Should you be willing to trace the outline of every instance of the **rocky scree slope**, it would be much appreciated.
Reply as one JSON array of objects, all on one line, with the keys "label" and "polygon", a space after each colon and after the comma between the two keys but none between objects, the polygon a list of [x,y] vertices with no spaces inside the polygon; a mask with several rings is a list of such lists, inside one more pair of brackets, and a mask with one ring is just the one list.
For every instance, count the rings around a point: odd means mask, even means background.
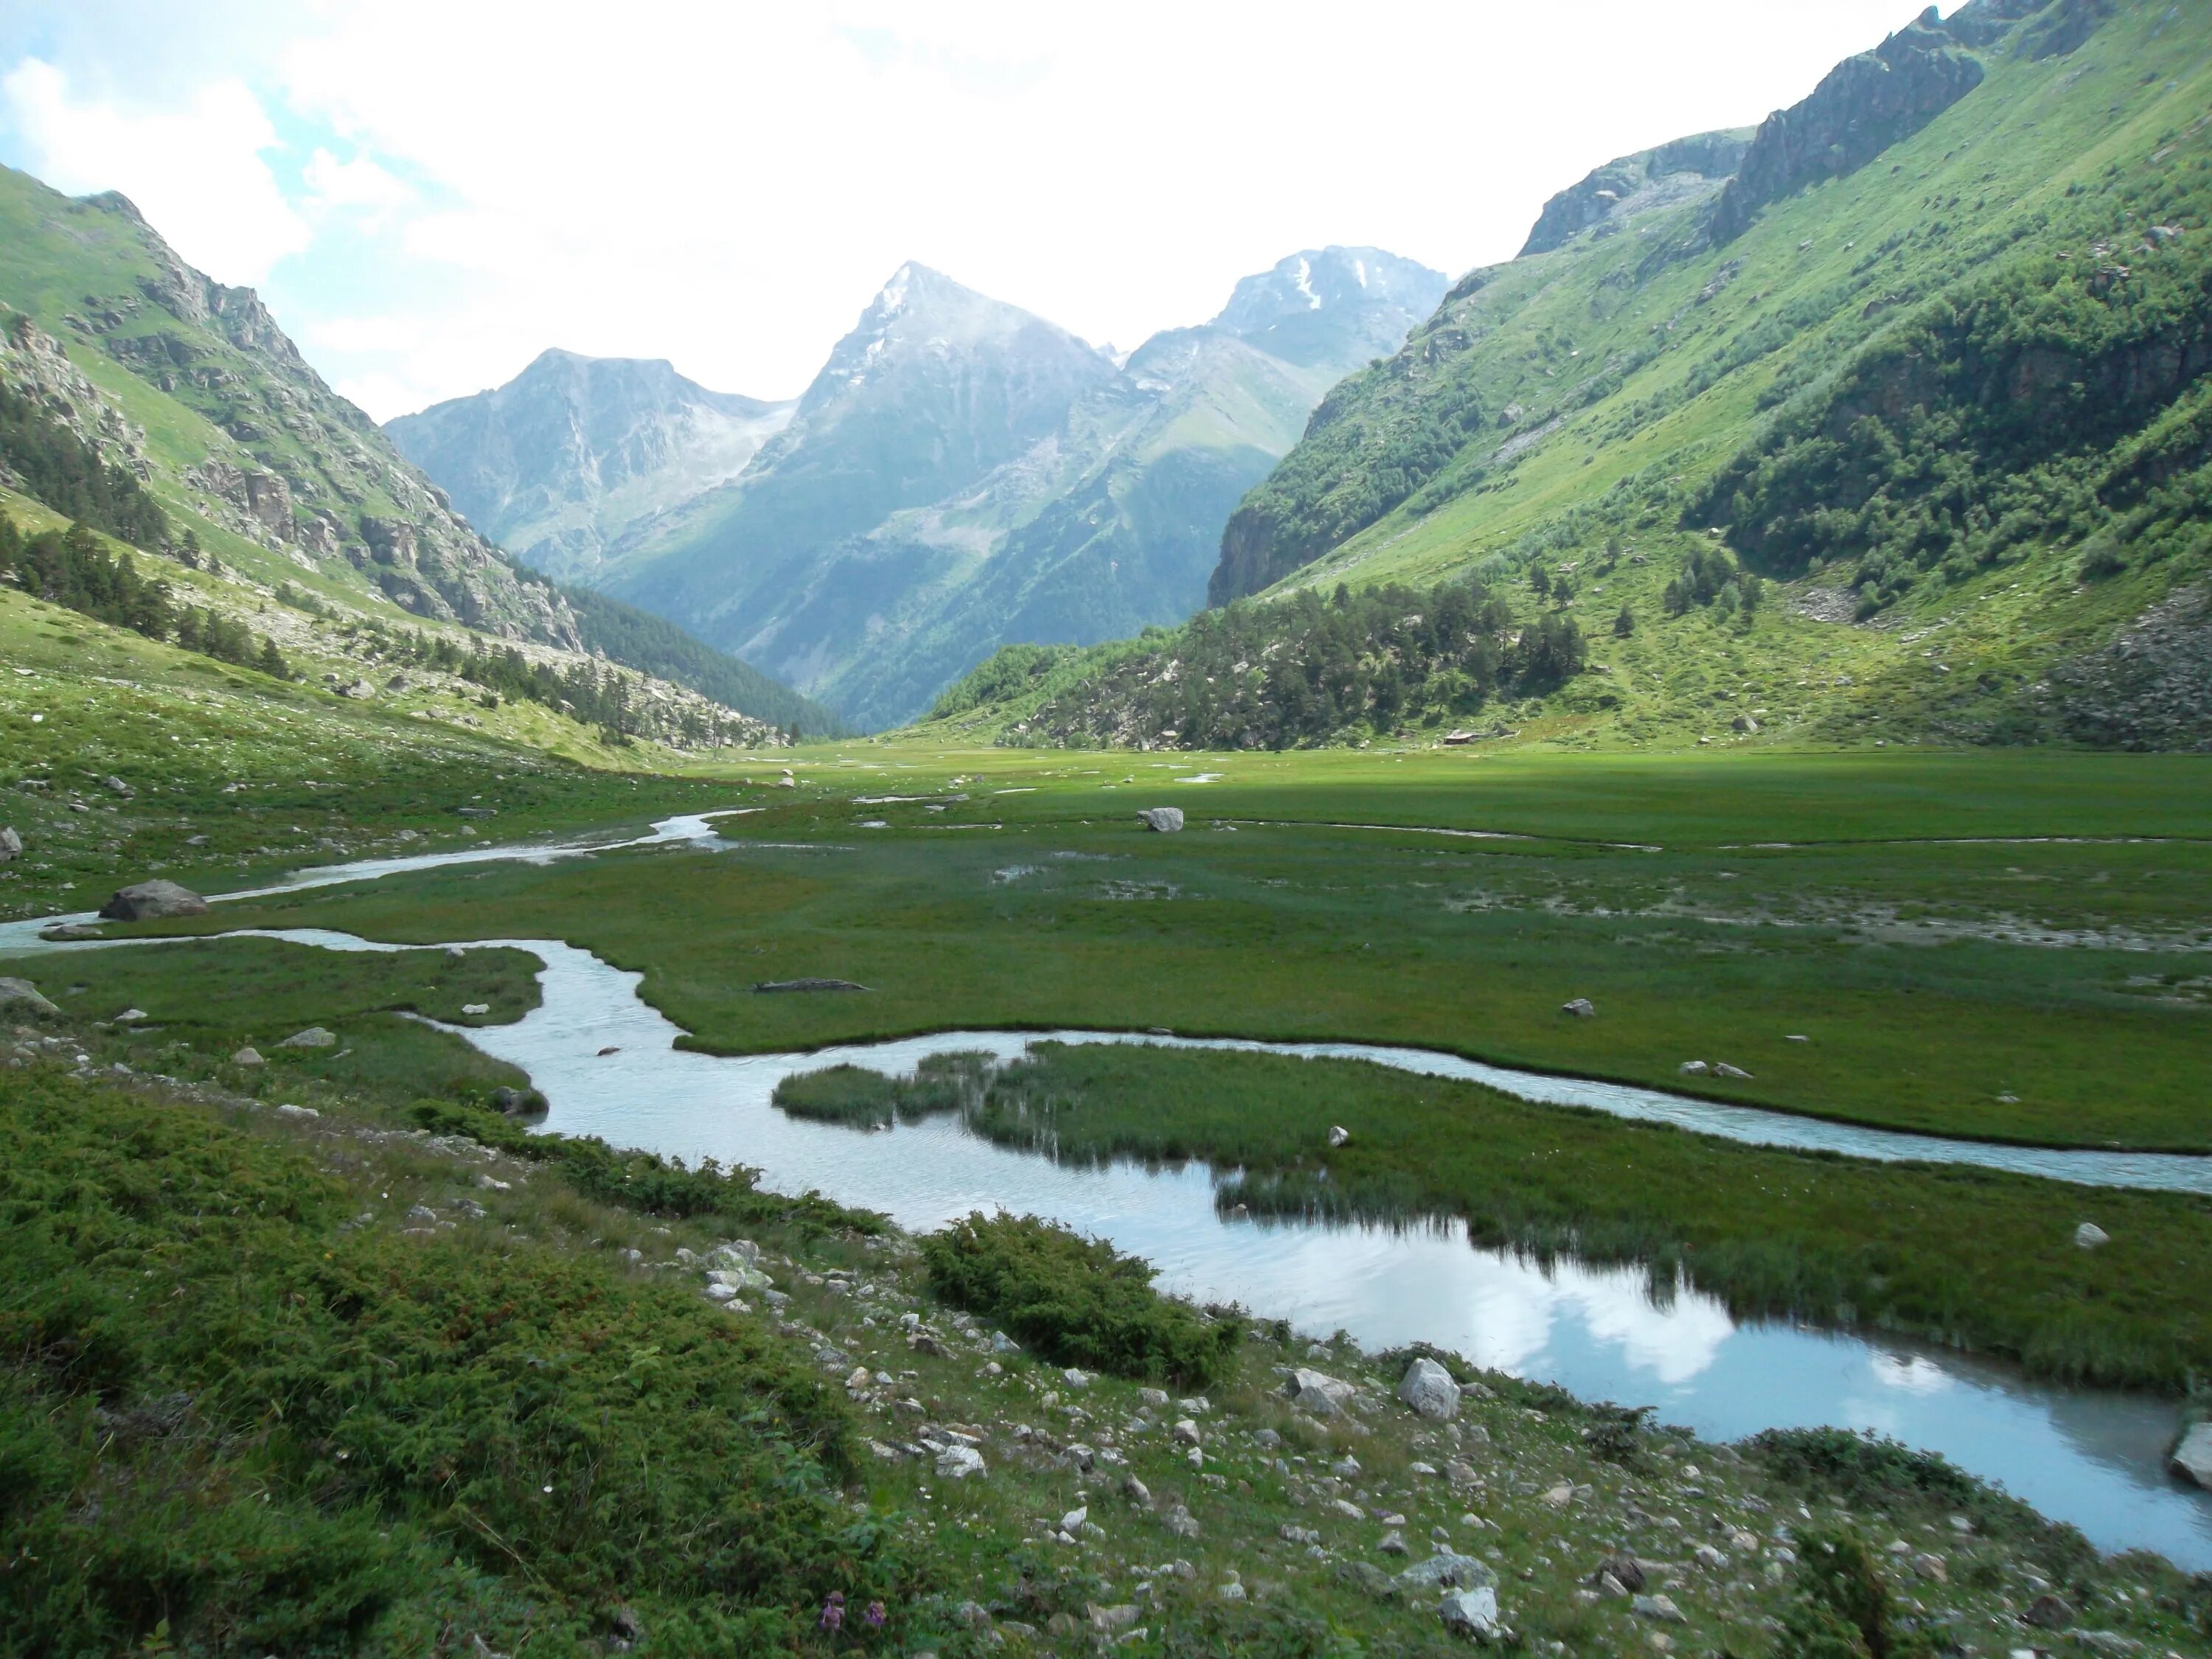
[{"label": "rocky scree slope", "polygon": [[1476,578],[1575,616],[1604,668],[1513,713],[1521,731],[1571,742],[2057,740],[2188,747],[2212,744],[2212,710],[2186,669],[2151,671],[2212,644],[2187,593],[2204,582],[2212,443],[2204,435],[2212,188],[2212,15],[2175,4],[1975,0],[1948,20],[1927,13],[1759,127],[1725,184],[1677,171],[1673,191],[1648,188],[1657,151],[1613,163],[1549,204],[1526,255],[1465,276],[1399,351],[1331,391],[1297,447],[1231,516],[1209,590],[1216,602],[1282,588]]},{"label": "rocky scree slope", "polygon": [[678,374],[666,361],[592,358],[549,349],[506,385],[392,420],[384,428],[400,452],[443,487],[475,526],[528,564],[563,581],[587,581],[624,539],[649,528],[655,517],[740,474],[762,447],[787,423],[795,405],[713,392]]}]

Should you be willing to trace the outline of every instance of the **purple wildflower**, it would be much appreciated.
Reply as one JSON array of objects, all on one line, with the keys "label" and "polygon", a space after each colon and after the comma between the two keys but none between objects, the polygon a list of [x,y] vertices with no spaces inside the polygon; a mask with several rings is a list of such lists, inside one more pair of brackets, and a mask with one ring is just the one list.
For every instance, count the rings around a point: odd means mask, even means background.
[{"label": "purple wildflower", "polygon": [[834,1633],[841,1630],[844,1615],[845,1595],[841,1591],[831,1591],[825,1600],[819,1616],[819,1627],[825,1632]]},{"label": "purple wildflower", "polygon": [[872,1629],[880,1628],[886,1620],[886,1609],[884,1601],[878,1600],[870,1601],[864,1615],[865,1623]]}]

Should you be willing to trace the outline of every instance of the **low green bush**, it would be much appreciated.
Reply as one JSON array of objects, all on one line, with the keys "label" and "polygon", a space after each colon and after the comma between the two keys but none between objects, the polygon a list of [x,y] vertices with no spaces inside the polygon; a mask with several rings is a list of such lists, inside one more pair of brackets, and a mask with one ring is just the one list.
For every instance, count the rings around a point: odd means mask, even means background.
[{"label": "low green bush", "polygon": [[824,1593],[911,1602],[882,1529],[850,1514],[838,1484],[852,1468],[850,1408],[774,1335],[675,1285],[634,1279],[601,1256],[563,1252],[490,1231],[422,1237],[354,1218],[364,1199],[300,1151],[222,1124],[210,1114],[33,1073],[0,1073],[0,1655],[105,1656],[138,1647],[191,1654],[428,1653],[471,1632],[501,1651],[572,1652],[606,1633],[614,1607],[636,1608],[660,1654],[773,1652],[806,1647]]},{"label": "low green bush", "polygon": [[775,1088],[773,1103],[790,1115],[856,1128],[884,1128],[896,1121],[912,1121],[943,1113],[969,1109],[980,1103],[994,1063],[988,1054],[963,1052],[922,1058],[912,1079],[896,1079],[854,1065],[843,1064],[787,1077]]},{"label": "low green bush", "polygon": [[1145,1261],[1036,1217],[985,1216],[978,1212],[923,1239],[921,1246],[933,1289],[945,1301],[994,1320],[1026,1346],[1057,1363],[1131,1377],[1200,1387],[1224,1376],[1243,1329],[1241,1318],[1212,1319],[1152,1288],[1155,1270]]}]

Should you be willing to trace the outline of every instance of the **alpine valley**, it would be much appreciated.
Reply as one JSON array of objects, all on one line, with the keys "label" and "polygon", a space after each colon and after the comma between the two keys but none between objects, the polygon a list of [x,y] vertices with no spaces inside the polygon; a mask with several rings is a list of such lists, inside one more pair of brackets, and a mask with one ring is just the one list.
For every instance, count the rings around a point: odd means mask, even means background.
[{"label": "alpine valley", "polygon": [[[893,271],[797,400],[708,391],[667,363],[544,351],[509,384],[380,426],[332,390],[254,295],[179,258],[137,207],[0,170],[0,1659],[2184,1659],[2212,1652],[2212,7],[2203,0],[1978,0],[1929,9],[1785,95],[1561,155],[1550,200],[1513,204],[1510,258],[1448,277],[1369,247],[1308,248],[1124,356],[909,263]],[[1580,8],[1525,8],[1535,64],[1449,49],[1498,9],[1337,9],[1312,92],[1267,74],[1248,35],[1036,9],[1038,40],[1108,30],[1178,52],[1228,94],[1264,82],[1297,137],[1432,191],[1439,246],[1465,234],[1487,158],[1468,143],[1403,143],[1414,100],[1461,113],[1506,75],[1561,104],[1618,39]],[[577,133],[613,154],[621,100],[586,112],[514,60],[613,86],[600,61],[636,37],[657,64],[720,36],[771,52],[801,7],[630,8],[579,42],[486,3],[501,29],[399,41],[410,70],[455,68],[485,106],[437,111],[522,166]],[[857,212],[799,147],[848,123],[871,184],[1008,201],[942,135],[1006,107],[936,63],[889,185],[867,100],[825,94],[769,163],[799,182],[805,213],[760,179],[762,112],[690,156],[648,135],[687,207],[712,198],[779,259],[817,214]],[[144,21],[100,66],[119,88],[175,39],[156,7],[13,0],[35,29],[110,46],[70,15]],[[1261,131],[1235,155],[1196,155],[1201,122],[1168,135],[1233,216]],[[959,8],[884,9],[902,32],[832,50],[830,85]],[[563,317],[611,266],[538,259],[525,276]],[[309,45],[346,4],[230,9]],[[611,173],[632,217],[577,216],[611,256],[635,255],[634,171]],[[1287,173],[1356,226],[1370,176]],[[1673,0],[1678,40],[1761,9]],[[305,164],[294,108],[265,147],[270,177]],[[1339,41],[1380,45],[1387,77],[1337,73]],[[530,198],[595,199],[553,161]]]}]

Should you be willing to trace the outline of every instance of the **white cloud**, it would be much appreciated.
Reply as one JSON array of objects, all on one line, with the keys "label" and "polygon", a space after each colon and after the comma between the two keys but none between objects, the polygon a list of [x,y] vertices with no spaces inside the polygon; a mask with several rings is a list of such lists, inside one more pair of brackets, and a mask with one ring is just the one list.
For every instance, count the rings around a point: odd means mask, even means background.
[{"label": "white cloud", "polygon": [[310,227],[286,201],[261,154],[276,145],[276,134],[254,94],[237,80],[220,80],[204,85],[183,105],[151,111],[72,98],[68,76],[50,63],[32,57],[21,61],[0,82],[13,125],[27,149],[27,164],[49,184],[74,194],[118,189],[131,198],[184,258],[227,283],[258,283],[277,260],[309,246]]},{"label": "white cloud", "polygon": [[303,181],[310,193],[307,205],[317,213],[325,214],[348,210],[362,210],[374,225],[387,222],[394,211],[415,202],[415,191],[370,157],[360,155],[349,161],[341,161],[328,149],[317,148],[303,171]]},{"label": "white cloud", "polygon": [[[214,82],[181,118],[70,104],[55,88],[27,101],[54,110],[29,164],[78,188],[120,185],[181,246],[211,249],[219,235],[288,252],[312,222],[326,242],[283,269],[280,313],[305,337],[313,317],[409,316],[419,327],[411,344],[336,353],[325,371],[380,416],[501,380],[545,347],[668,358],[709,386],[769,397],[797,392],[890,270],[914,258],[1092,338],[1132,345],[1153,331],[1210,316],[1239,276],[1321,243],[1374,243],[1455,273],[1513,253],[1546,197],[1613,155],[1711,126],[1747,124],[1806,92],[1831,64],[1905,20],[1909,0],[1561,0],[1543,8],[1492,0],[1376,0],[1347,14],[1238,0],[1144,0],[1054,8],[991,0],[827,0],[805,6],[637,0],[614,22],[597,0],[329,0],[268,14],[234,55],[313,145],[299,200],[286,207],[258,160],[269,128],[239,82]],[[119,99],[155,70],[119,57],[88,77]],[[157,200],[150,177],[172,172],[179,187]],[[211,208],[214,177],[239,181]]]}]

